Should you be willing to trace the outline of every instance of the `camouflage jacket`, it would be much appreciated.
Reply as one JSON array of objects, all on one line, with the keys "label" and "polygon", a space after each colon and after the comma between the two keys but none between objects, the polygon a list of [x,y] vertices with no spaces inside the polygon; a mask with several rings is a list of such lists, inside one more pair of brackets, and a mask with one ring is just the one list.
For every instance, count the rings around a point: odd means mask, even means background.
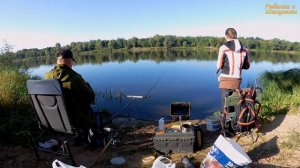
[{"label": "camouflage jacket", "polygon": [[86,128],[94,126],[95,122],[92,111],[89,105],[95,101],[95,95],[91,87],[81,76],[81,75],[76,72],[67,66],[62,64],[57,64],[51,71],[45,74],[45,79],[56,79],[60,81],[63,87],[63,92],[66,106],[70,114],[71,119],[74,126]]}]

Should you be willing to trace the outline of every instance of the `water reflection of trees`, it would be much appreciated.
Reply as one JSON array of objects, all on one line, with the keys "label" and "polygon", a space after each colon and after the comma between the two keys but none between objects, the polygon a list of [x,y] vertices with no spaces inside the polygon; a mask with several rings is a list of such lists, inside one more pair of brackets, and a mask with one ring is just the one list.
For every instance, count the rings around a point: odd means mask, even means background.
[{"label": "water reflection of trees", "polygon": [[250,55],[251,55],[251,59],[256,62],[267,61],[273,63],[286,63],[291,62],[296,63],[300,62],[300,56],[299,54],[287,53],[283,53],[265,52],[251,52]]},{"label": "water reflection of trees", "polygon": [[[87,63],[96,64],[100,64],[108,62],[117,62],[121,63],[127,61],[136,62],[140,60],[151,60],[157,63],[164,62],[169,62],[181,60],[187,60],[208,61],[217,59],[217,52],[213,50],[155,50],[151,51],[117,51],[101,53],[93,52],[83,52],[74,56],[76,60],[76,64],[83,64]],[[300,55],[285,53],[260,52],[259,52],[251,52],[251,60],[256,62],[267,61],[275,63],[300,62]],[[44,57],[30,58],[16,61],[17,65],[22,68],[36,67],[40,65],[48,65],[55,64],[56,60],[55,56],[48,56]]]}]

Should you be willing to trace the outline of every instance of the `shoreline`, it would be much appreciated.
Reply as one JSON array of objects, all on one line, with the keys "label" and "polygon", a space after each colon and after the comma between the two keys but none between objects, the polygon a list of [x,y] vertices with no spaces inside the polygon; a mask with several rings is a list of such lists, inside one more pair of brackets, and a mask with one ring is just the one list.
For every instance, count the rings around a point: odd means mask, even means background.
[{"label": "shoreline", "polygon": [[[251,138],[248,136],[243,136],[239,138],[240,134],[238,134],[231,138],[239,143],[252,160],[252,166],[266,168],[271,166],[276,167],[280,166],[287,167],[296,167],[300,165],[299,156],[300,158],[300,150],[299,146],[290,149],[289,146],[284,146],[284,142],[292,143],[290,138],[292,129],[296,131],[296,135],[300,135],[299,127],[300,114],[294,115],[288,113],[284,115],[281,114],[276,116],[276,118],[269,123],[265,123],[262,125],[260,130],[253,132],[255,138],[257,135],[257,141],[251,144]],[[148,156],[158,156],[153,149],[153,143],[151,138],[158,123],[134,128],[126,128],[122,133],[122,144],[115,146],[110,146],[101,158],[98,158],[99,152],[103,149],[88,150],[83,146],[72,147],[75,158],[79,164],[89,167],[91,163],[96,162],[95,167],[114,167],[110,162],[111,159],[117,156],[125,158],[126,162],[121,166],[125,168],[150,168],[152,164],[144,164],[141,159]],[[50,166],[55,159],[59,159],[65,163],[69,164],[69,160],[65,158],[49,157],[50,155],[42,153],[42,160],[36,160],[32,150],[19,146],[10,146],[2,144],[0,155],[0,167],[22,167],[27,168],[31,167],[42,168],[46,165]],[[204,148],[193,153],[173,153],[167,156],[177,165],[184,156],[188,157],[195,167],[199,167],[200,163],[203,161],[216,139],[220,135],[218,131],[212,132],[205,130],[205,123],[200,120],[193,120],[193,122],[200,123],[204,137]],[[167,127],[172,123],[166,123]]]}]

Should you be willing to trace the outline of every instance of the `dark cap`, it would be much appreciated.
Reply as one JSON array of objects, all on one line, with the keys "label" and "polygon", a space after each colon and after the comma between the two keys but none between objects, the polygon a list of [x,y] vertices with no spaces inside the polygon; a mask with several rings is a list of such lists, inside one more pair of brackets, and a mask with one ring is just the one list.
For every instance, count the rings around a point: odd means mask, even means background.
[{"label": "dark cap", "polygon": [[72,58],[74,62],[76,60],[73,58],[73,54],[71,50],[67,49],[63,49],[59,51],[57,55],[57,57],[61,57],[60,56],[63,58]]}]

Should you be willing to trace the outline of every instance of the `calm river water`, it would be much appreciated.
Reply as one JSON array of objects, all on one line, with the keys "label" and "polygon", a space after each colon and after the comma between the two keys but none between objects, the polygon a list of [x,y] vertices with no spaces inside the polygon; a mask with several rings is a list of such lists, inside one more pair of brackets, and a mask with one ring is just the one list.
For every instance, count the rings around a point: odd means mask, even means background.
[{"label": "calm river water", "polygon": [[[82,75],[91,85],[97,95],[96,103],[99,109],[104,108],[111,112],[141,119],[145,119],[156,120],[162,117],[169,119],[170,109],[171,102],[191,102],[191,118],[196,119],[202,119],[218,110],[220,105],[220,96],[216,73],[216,61],[217,53],[212,51],[160,51],[158,52],[118,53],[77,56],[78,63],[72,68]],[[242,87],[249,85],[253,85],[262,73],[266,71],[271,71],[286,70],[292,68],[299,67],[300,57],[294,55],[282,54],[260,53],[251,53],[251,67],[248,71],[243,71],[243,80]],[[55,58],[46,58],[46,60],[38,61],[33,65],[29,65],[31,73],[43,77],[44,73],[53,69],[53,62],[48,59],[55,60]],[[128,95],[149,96],[144,99],[134,99],[126,97]]]}]

